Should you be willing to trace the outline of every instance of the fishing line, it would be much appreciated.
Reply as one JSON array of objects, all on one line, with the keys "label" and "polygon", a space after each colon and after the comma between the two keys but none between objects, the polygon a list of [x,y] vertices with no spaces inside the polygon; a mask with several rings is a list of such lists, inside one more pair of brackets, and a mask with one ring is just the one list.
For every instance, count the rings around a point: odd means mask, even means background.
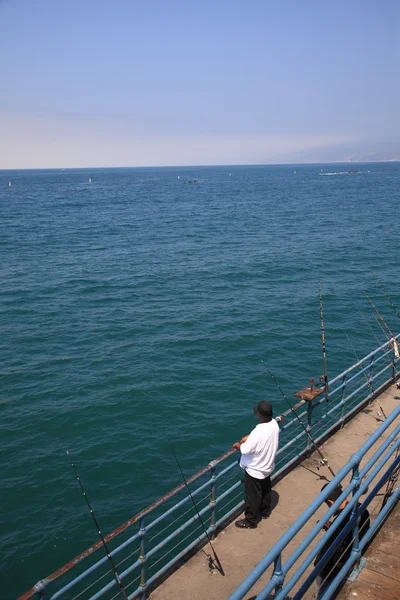
[{"label": "fishing line", "polygon": [[128,600],[128,597],[126,593],[125,589],[119,576],[105,540],[91,506],[76,468],[73,462],[69,451],[66,451],[77,480],[91,514],[100,538],[104,547],[108,559],[109,559],[115,579],[120,588],[120,591],[124,599],[124,600]]},{"label": "fishing line", "polygon": [[[381,281],[377,278],[378,285],[380,286],[386,298],[390,304],[394,311],[397,317],[400,319],[400,315],[391,299],[389,295],[385,289]],[[396,358],[399,358],[399,345],[397,340],[394,336],[393,343],[393,348]],[[396,385],[398,390],[399,388],[400,390],[400,385],[397,381]]]},{"label": "fishing line", "polygon": [[[346,331],[345,334],[351,347],[357,362],[361,362],[360,361],[353,345]],[[367,384],[368,383],[370,390],[371,394],[373,392],[372,385],[370,381],[370,380],[365,372],[366,371],[362,371],[366,380]]]},{"label": "fishing line", "polygon": [[280,392],[283,397],[289,406],[292,412],[301,426],[304,430],[310,441],[319,455],[321,459],[321,464],[327,466],[327,467],[334,478],[336,476],[327,459],[322,453],[316,443],[307,429],[293,408],[293,407],[289,400],[283,391],[280,385],[265,363],[261,359],[261,361],[268,373]]},{"label": "fishing line", "polygon": [[[357,362],[360,362],[354,347],[346,331],[345,334],[351,347],[356,358]],[[370,389],[370,393],[373,394],[373,390],[372,385],[370,379],[365,372],[366,371],[362,371],[365,377],[367,383]],[[378,406],[385,420],[387,417],[382,407],[378,401]],[[380,416],[379,413],[378,416]],[[361,365],[360,366],[362,369]]]},{"label": "fishing line", "polygon": [[[367,298],[375,310],[381,320],[387,329],[391,337],[391,347],[393,348],[394,354],[397,359],[400,358],[399,351],[399,347],[398,342],[395,335],[393,334],[377,308],[368,296],[365,290],[364,291],[364,292]],[[390,345],[389,343],[389,347],[390,349]]]},{"label": "fishing line", "polygon": [[[379,340],[379,339],[374,331],[366,318],[357,305],[353,304],[365,322],[372,334],[375,338],[377,341],[379,346],[383,345],[382,344],[381,340]],[[382,327],[378,322],[379,326],[383,332],[386,339],[388,339],[387,333],[382,330]],[[373,314],[374,318],[376,317]]]},{"label": "fishing line", "polygon": [[380,286],[385,296],[389,302],[393,309],[397,317],[400,319],[400,315],[392,301],[390,297],[386,291],[381,281],[377,278],[378,285]]},{"label": "fishing line", "polygon": [[[379,345],[382,345],[381,342],[377,336],[361,311],[356,305],[355,306],[367,325],[371,332],[373,334],[377,341]],[[392,339],[390,337],[387,333],[382,326],[382,325],[376,315],[372,314],[373,317],[376,322],[381,330],[384,336],[388,342]],[[399,372],[394,363],[393,365],[394,369],[396,373],[396,375],[399,375]],[[396,342],[397,344],[397,339]]]},{"label": "fishing line", "polygon": [[[210,537],[207,530],[197,506],[194,498],[190,490],[189,485],[180,464],[172,445],[165,430],[163,426],[161,425],[163,432],[179,470],[183,481],[187,490],[196,512],[207,538],[208,542],[209,543],[215,560],[216,566],[216,570],[223,576],[225,576],[225,573],[221,563],[215,550]],[[209,564],[210,570],[214,568],[214,562],[211,556],[208,554]]]},{"label": "fishing line", "polygon": [[[381,343],[379,339],[376,335],[372,328],[358,306],[354,305],[360,314],[370,330],[376,339],[379,345],[381,345]],[[379,326],[382,332],[387,340],[389,342],[390,338],[387,334],[383,328],[381,324],[375,315],[373,315],[375,320]],[[393,362],[393,367],[397,377],[399,375],[399,371],[396,367],[395,362]],[[400,389],[399,382],[396,382],[397,389]],[[397,344],[397,339],[396,342]]]},{"label": "fishing line", "polygon": [[388,331],[391,337],[394,338],[396,338],[395,337],[388,326],[375,304],[372,301],[365,290],[363,290],[366,297],[376,312],[379,318],[382,322]]},{"label": "fishing line", "polygon": [[374,314],[372,314],[373,317],[376,322],[381,330],[387,341],[388,341],[391,339],[390,337],[383,327],[379,319],[379,317]]}]

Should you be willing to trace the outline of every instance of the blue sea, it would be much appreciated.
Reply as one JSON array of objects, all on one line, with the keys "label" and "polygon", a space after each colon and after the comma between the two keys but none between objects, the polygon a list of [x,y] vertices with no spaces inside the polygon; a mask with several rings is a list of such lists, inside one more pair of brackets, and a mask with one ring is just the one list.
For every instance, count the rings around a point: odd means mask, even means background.
[{"label": "blue sea", "polygon": [[251,409],[260,399],[270,399],[278,412],[287,408],[261,361],[273,371],[288,397],[323,373],[318,288],[322,284],[328,368],[328,376],[336,375],[386,340],[363,291],[369,294],[393,332],[398,333],[400,323],[378,284],[378,278],[399,310],[400,299],[398,259],[400,242],[397,220],[400,197],[400,163],[354,164],[19,171],[0,171],[0,426],[1,430],[0,581],[1,599],[12,600],[98,539],[97,534],[65,453],[70,450],[104,533],[110,531],[182,481],[164,433],[164,428],[187,477],[226,450],[255,424]]}]

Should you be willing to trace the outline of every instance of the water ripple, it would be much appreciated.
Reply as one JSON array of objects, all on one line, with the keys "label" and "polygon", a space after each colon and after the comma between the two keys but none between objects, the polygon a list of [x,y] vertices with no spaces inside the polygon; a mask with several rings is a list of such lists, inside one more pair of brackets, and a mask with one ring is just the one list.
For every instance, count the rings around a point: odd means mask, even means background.
[{"label": "water ripple", "polygon": [[[0,430],[2,501],[0,513],[1,572],[5,574],[2,589],[4,600],[10,600],[91,543],[96,536],[64,452],[70,449],[106,532],[179,483],[181,478],[159,425],[167,430],[186,475],[203,466],[254,425],[252,407],[260,398],[271,398],[278,412],[283,408],[282,400],[267,375],[261,359],[271,368],[289,397],[322,370],[318,293],[318,280],[323,282],[329,372],[334,375],[355,361],[346,337],[348,333],[360,357],[385,340],[372,316],[362,290],[367,287],[393,330],[400,330],[394,314],[375,283],[374,274],[381,276],[396,306],[400,306],[395,267],[399,246],[396,236],[389,236],[399,201],[399,164],[366,166],[363,176],[318,177],[318,166],[290,167],[225,167],[185,169],[185,179],[198,179],[200,184],[184,186],[178,169],[129,169],[86,171],[13,171],[13,186],[8,189],[9,173],[0,171],[0,326]],[[323,167],[326,172],[346,171],[347,167]]]}]

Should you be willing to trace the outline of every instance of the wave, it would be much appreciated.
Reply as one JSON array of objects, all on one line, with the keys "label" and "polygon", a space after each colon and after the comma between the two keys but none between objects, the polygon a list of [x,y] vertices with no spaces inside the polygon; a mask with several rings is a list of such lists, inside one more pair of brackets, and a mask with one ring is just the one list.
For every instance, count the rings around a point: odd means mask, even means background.
[{"label": "wave", "polygon": [[351,171],[335,172],[329,172],[325,173],[321,172],[317,174],[320,176],[329,176],[342,175],[355,174],[370,173],[370,171],[353,171],[349,170]]}]

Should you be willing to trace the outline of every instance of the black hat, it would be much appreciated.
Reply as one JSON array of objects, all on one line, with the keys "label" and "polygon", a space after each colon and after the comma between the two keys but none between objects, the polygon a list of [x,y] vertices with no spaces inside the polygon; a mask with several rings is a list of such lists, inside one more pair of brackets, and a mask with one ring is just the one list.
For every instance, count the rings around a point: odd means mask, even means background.
[{"label": "black hat", "polygon": [[261,419],[265,421],[267,421],[271,420],[273,415],[273,411],[271,403],[265,400],[259,402],[257,406],[255,406],[253,410],[255,415],[259,417]]}]

